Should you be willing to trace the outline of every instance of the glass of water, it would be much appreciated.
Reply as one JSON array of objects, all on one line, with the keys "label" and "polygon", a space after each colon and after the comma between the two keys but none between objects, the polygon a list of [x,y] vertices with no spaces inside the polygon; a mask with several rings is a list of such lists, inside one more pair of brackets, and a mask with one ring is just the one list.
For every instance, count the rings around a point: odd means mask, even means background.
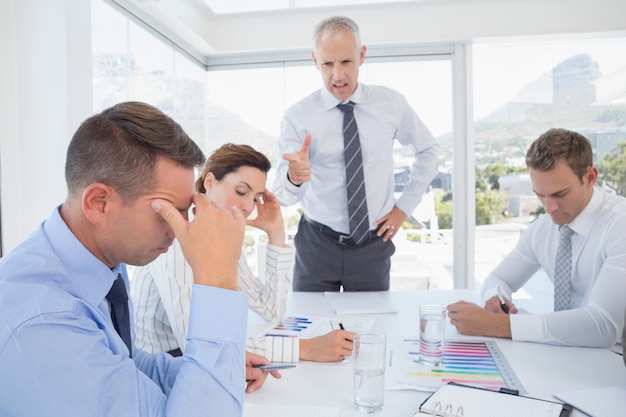
[{"label": "glass of water", "polygon": [[353,375],[354,379],[354,402],[357,410],[364,413],[375,413],[383,409],[384,397],[384,379],[386,348],[386,341],[384,336],[373,334],[359,334],[354,337],[353,361],[354,365]]},{"label": "glass of water", "polygon": [[438,305],[421,305],[419,309],[420,321],[420,330],[419,337],[420,343],[419,348],[420,356],[420,363],[431,366],[439,365],[443,361],[445,326],[446,310],[444,306]]}]

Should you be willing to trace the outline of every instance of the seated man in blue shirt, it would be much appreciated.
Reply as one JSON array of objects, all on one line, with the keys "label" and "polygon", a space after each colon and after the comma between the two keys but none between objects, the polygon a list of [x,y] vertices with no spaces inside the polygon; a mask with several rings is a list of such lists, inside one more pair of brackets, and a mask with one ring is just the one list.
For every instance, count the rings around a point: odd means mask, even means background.
[{"label": "seated man in blue shirt", "polygon": [[[0,386],[0,415],[7,416],[194,416],[242,416],[246,365],[270,363],[260,356],[245,356],[247,301],[245,294],[237,292],[237,264],[243,240],[245,219],[238,210],[225,211],[212,206],[204,196],[194,193],[194,168],[204,163],[204,154],[176,122],[154,107],[138,102],[128,102],[116,105],[87,119],[77,130],[68,148],[65,170],[68,196],[28,239],[0,261]],[[145,265],[169,249],[174,237],[178,239],[193,270],[195,283],[191,308],[187,350],[183,358],[174,358],[167,354],[150,354],[133,348],[133,335],[127,299],[128,278],[126,264]],[[120,286],[122,313],[109,303],[108,292]],[[189,223],[187,212],[193,203],[196,217]],[[219,314],[220,320],[205,320]]]}]

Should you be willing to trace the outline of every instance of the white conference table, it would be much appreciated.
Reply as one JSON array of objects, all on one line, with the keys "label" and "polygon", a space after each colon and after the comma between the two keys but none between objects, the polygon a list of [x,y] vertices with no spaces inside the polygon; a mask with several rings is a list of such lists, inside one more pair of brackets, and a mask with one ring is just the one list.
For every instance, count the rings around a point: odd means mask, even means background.
[{"label": "white conference table", "polygon": [[[502,352],[529,396],[556,401],[552,393],[626,384],[626,369],[621,356],[607,349],[565,347],[487,338],[495,341]],[[342,416],[364,416],[354,410],[353,403],[352,363],[349,359],[343,363],[331,364],[300,362],[295,368],[282,371],[282,379],[268,378],[261,389],[246,396],[245,401],[254,404],[274,404],[340,407]],[[478,295],[469,290],[432,291],[393,291],[380,293],[399,311],[395,314],[380,314],[371,316],[376,318],[371,333],[418,335],[418,308],[420,304],[448,304],[462,299],[479,303]],[[386,390],[383,411],[373,415],[381,417],[412,417],[420,404],[431,393],[414,390]],[[334,314],[323,293],[294,292],[289,295],[287,315],[327,317],[334,318]],[[252,312],[249,316],[248,328],[250,336],[258,335],[269,325]],[[473,339],[462,335],[447,320],[445,336],[456,339]],[[580,412],[575,410],[571,416],[585,416]]]}]

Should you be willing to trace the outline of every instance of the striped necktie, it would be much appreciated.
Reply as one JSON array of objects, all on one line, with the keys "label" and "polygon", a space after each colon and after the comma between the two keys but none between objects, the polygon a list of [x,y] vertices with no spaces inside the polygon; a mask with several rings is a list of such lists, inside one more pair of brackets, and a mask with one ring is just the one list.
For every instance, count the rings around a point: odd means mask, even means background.
[{"label": "striped necktie", "polygon": [[118,274],[118,278],[114,281],[110,290],[106,296],[106,298],[110,305],[111,318],[115,329],[122,339],[128,348],[130,357],[132,357],[131,339],[130,330],[130,316],[128,302],[128,296],[125,284],[121,274]]},{"label": "striped necktie", "polygon": [[554,310],[557,311],[565,310],[570,308],[571,277],[572,261],[572,246],[571,237],[575,232],[569,226],[565,225],[560,227],[560,238],[556,256],[554,279]]},{"label": "striped necktie", "polygon": [[360,244],[369,239],[369,221],[364,180],[362,155],[358,130],[353,111],[355,105],[351,101],[345,104],[339,104],[338,107],[344,114],[343,126],[344,142],[344,154],[346,169],[347,197],[350,231],[350,237],[355,244]]}]

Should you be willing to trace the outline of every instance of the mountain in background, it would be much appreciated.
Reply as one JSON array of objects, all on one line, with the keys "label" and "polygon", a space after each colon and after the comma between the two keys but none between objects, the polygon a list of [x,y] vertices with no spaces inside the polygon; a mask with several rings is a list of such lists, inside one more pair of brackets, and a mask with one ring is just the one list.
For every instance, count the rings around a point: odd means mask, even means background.
[{"label": "mountain in background", "polygon": [[[475,151],[477,164],[488,164],[523,158],[530,143],[541,133],[553,127],[561,127],[580,132],[591,140],[596,150],[596,158],[600,159],[607,152],[614,148],[618,141],[626,140],[626,104],[602,104],[597,101],[596,83],[603,77],[598,63],[588,54],[581,54],[570,57],[522,88],[512,100],[490,114],[475,121]],[[451,150],[451,133],[439,138],[442,148]],[[452,158],[450,154],[443,158]]]}]

